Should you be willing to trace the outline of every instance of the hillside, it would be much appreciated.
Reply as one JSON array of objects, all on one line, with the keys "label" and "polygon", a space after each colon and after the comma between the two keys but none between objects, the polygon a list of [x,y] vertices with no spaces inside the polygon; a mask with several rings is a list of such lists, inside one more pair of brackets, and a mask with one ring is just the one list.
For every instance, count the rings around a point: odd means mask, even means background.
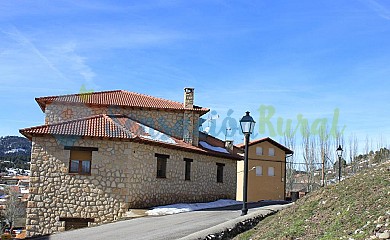
[{"label": "hillside", "polygon": [[0,137],[0,172],[3,172],[7,168],[12,168],[29,169],[29,165],[26,163],[30,161],[31,151],[31,142],[27,138],[15,136],[8,136],[4,137]]},{"label": "hillside", "polygon": [[0,137],[0,157],[2,156],[29,155],[30,155],[31,151],[31,143],[27,138],[15,136],[8,136],[4,137]]},{"label": "hillside", "polygon": [[380,239],[373,236],[379,237],[382,232],[381,237],[386,237],[386,231],[390,231],[390,161],[359,173],[352,177],[345,180],[339,184],[335,184],[318,190],[297,201],[293,206],[274,215],[267,218],[258,224],[255,228],[236,237],[235,240],[254,239],[354,239]]}]

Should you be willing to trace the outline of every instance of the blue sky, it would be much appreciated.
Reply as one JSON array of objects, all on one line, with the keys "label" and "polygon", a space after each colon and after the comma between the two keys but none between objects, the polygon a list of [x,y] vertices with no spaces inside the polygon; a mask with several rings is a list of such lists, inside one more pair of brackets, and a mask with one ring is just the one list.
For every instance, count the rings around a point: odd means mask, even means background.
[{"label": "blue sky", "polygon": [[[43,124],[44,116],[33,98],[43,96],[78,93],[82,85],[97,91],[104,90],[123,89],[183,102],[183,87],[195,87],[195,104],[215,110],[220,117],[216,121],[220,139],[225,137],[219,129],[228,113],[237,121],[248,109],[258,122],[260,105],[271,106],[275,109],[275,116],[271,120],[276,127],[277,117],[296,121],[297,115],[302,114],[311,124],[315,119],[326,118],[331,123],[336,107],[340,112],[338,122],[339,126],[345,126],[345,139],[354,134],[361,140],[360,149],[367,135],[375,144],[380,137],[385,144],[390,133],[389,119],[390,115],[390,2],[384,0],[292,1],[97,1],[0,1],[0,101],[2,112],[0,119],[0,135],[18,135],[18,129]],[[233,137],[236,142],[242,142],[242,136],[237,134]],[[264,137],[270,133],[259,134],[257,127],[257,137]],[[275,140],[280,140],[282,136],[274,136]]]}]

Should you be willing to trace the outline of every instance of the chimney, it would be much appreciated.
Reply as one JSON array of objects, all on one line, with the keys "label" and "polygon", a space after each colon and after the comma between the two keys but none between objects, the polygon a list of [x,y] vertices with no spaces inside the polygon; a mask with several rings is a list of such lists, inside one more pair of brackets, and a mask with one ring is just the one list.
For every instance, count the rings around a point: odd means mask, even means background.
[{"label": "chimney", "polygon": [[192,109],[193,108],[194,100],[194,88],[184,88],[184,108]]},{"label": "chimney", "polygon": [[225,148],[231,155],[233,152],[233,145],[234,147],[233,143],[233,140],[225,140]]},{"label": "chimney", "polygon": [[184,110],[183,123],[183,140],[186,142],[196,146],[198,145],[198,118],[196,114],[192,111],[194,104],[194,88],[184,88],[184,104],[183,104],[185,111]]}]

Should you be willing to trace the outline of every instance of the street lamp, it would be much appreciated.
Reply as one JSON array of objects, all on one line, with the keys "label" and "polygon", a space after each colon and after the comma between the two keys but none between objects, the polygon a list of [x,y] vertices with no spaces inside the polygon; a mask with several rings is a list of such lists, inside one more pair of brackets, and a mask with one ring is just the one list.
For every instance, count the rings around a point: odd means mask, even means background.
[{"label": "street lamp", "polygon": [[255,122],[251,116],[249,115],[250,113],[251,112],[247,111],[245,117],[244,115],[240,121],[241,130],[245,136],[245,147],[244,168],[244,173],[243,194],[243,204],[241,216],[246,215],[248,211],[247,204],[247,193],[248,173],[248,148],[250,139],[250,135],[253,131],[255,124]]},{"label": "street lamp", "polygon": [[341,159],[343,151],[342,147],[341,146],[340,144],[336,151],[338,157],[339,163],[339,167],[338,165],[339,171],[338,177],[339,179],[339,183],[341,180]]}]

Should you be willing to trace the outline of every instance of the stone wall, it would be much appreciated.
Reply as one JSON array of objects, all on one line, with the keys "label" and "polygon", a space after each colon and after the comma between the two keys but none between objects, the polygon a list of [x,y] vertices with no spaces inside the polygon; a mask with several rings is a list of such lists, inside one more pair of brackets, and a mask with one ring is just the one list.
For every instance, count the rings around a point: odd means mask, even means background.
[{"label": "stone wall", "polygon": [[[93,139],[62,138],[46,137],[33,137],[33,143],[31,165],[30,192],[30,198],[28,203],[26,228],[28,236],[47,234],[65,230],[65,222],[59,218],[93,218],[95,223],[89,223],[93,225],[114,221],[119,218],[130,208],[145,208],[153,206],[181,202],[194,202],[211,201],[221,198],[235,199],[236,177],[236,161],[155,146],[123,141],[109,141]],[[64,146],[78,146],[99,148],[92,155],[91,175],[68,174],[70,150],[64,150]],[[156,160],[155,153],[168,155],[166,178],[156,178]],[[184,158],[193,159],[191,173],[191,181],[184,181],[184,175],[185,163]],[[217,163],[224,163],[224,183],[216,182]]]},{"label": "stone wall", "polygon": [[108,107],[99,107],[84,105],[72,105],[54,102],[54,103],[47,105],[45,111],[45,123],[50,124],[101,114],[123,114],[141,123],[179,139],[183,139],[184,135],[184,126],[189,127],[187,132],[191,138],[191,142],[196,146],[198,145],[198,141],[199,133],[198,129],[200,114],[193,111],[185,111],[161,110],[141,110],[137,109],[112,106]]}]

